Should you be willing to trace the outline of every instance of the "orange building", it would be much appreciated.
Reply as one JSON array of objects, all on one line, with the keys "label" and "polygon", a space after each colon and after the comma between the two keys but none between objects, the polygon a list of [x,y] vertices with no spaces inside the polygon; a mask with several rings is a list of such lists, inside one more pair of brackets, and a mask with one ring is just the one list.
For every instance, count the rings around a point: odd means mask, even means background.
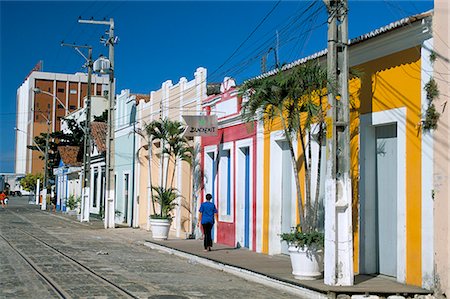
[{"label": "orange building", "polygon": [[[16,145],[15,172],[21,174],[43,172],[44,162],[39,157],[41,153],[28,149],[27,145],[33,145],[33,138],[48,131],[53,132],[60,130],[61,118],[70,113],[83,106],[83,100],[87,93],[87,74],[82,73],[70,74],[52,73],[37,71],[32,71],[27,77],[17,91]],[[107,96],[108,92],[108,78],[94,75],[92,77],[91,95]]]}]

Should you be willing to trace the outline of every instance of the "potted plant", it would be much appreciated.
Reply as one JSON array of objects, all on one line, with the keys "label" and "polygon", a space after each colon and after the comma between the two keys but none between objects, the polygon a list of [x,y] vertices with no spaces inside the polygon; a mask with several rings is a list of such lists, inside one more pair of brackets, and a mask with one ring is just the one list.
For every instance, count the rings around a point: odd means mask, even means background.
[{"label": "potted plant", "polygon": [[293,271],[292,273],[296,279],[308,280],[320,278],[322,276],[323,268],[323,257],[324,237],[323,233],[316,231],[306,232],[302,232],[300,224],[293,228],[290,233],[282,233],[280,236],[282,241],[287,242]]},{"label": "potted plant", "polygon": [[167,239],[173,215],[171,213],[173,209],[177,206],[176,200],[181,197],[175,188],[166,188],[159,186],[151,186],[154,191],[152,200],[154,204],[159,206],[159,213],[154,214],[150,216],[150,221],[152,230],[152,234],[154,239]]},{"label": "potted plant", "polygon": [[[328,87],[332,86],[327,79],[327,72],[316,60],[301,65],[289,71],[278,70],[275,75],[262,77],[245,82],[240,89],[244,99],[243,108],[243,116],[249,121],[260,120],[269,129],[273,122],[279,124],[287,142],[289,149],[296,190],[298,225],[290,232],[280,232],[281,240],[288,242],[294,276],[303,279],[311,279],[320,277],[323,266],[323,234],[320,230],[320,194],[322,145],[324,144],[325,120],[327,105],[325,99]],[[312,160],[313,142],[317,143],[316,149],[318,158],[313,166]],[[304,253],[306,259],[299,262],[296,257],[298,253]],[[312,170],[316,172],[316,181],[313,182]],[[299,151],[295,150],[297,146],[295,140],[299,142]],[[307,260],[313,260],[314,266],[310,265]],[[304,174],[300,175],[300,169],[304,169]]]},{"label": "potted plant", "polygon": [[81,201],[80,197],[78,197],[76,198],[73,194],[71,195],[70,195],[67,201],[68,214],[72,215],[79,214],[78,208]]},{"label": "potted plant", "polygon": [[[191,164],[192,156],[192,150],[187,140],[183,135],[186,127],[179,121],[173,121],[167,118],[154,120],[145,125],[144,129],[136,132],[147,140],[148,160],[148,179],[147,184],[148,206],[152,205],[153,214],[149,218],[148,228],[152,230],[153,238],[162,239],[167,239],[168,233],[173,215],[171,213],[174,208],[177,204],[177,200],[182,197],[177,190],[173,187],[178,161],[184,161]],[[154,146],[161,148],[159,154],[161,171],[160,182],[159,186],[153,185],[151,171],[152,163],[155,163],[152,150]],[[172,173],[169,181],[169,166],[172,166]]]}]

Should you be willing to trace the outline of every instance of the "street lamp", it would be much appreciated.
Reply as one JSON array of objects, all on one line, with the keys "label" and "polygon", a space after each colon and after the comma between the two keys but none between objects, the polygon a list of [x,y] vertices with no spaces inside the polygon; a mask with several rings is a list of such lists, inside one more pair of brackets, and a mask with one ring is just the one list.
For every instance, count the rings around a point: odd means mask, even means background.
[{"label": "street lamp", "polygon": [[[33,138],[32,140],[34,144],[41,153],[45,156],[45,153],[44,152],[35,141]],[[20,132],[21,132],[28,136],[28,134],[24,131],[16,127],[14,127],[14,130]]]},{"label": "street lamp", "polygon": [[56,96],[49,92],[41,90],[40,88],[34,88],[32,89],[35,94],[39,94],[40,93],[48,95],[55,98],[59,103],[60,104],[62,105],[65,110],[65,115],[69,114],[68,113],[68,110],[65,104]]},{"label": "street lamp", "polygon": [[[48,190],[49,184],[48,175],[49,177],[48,170],[48,150],[49,146],[50,126],[51,123],[50,118],[50,111],[48,117],[45,116],[41,111],[32,109],[31,111],[40,113],[43,118],[47,121],[47,130],[46,139],[45,152],[44,173],[44,186],[45,186],[43,199],[41,208],[42,210],[46,210],[46,198]],[[33,137],[33,141],[36,145],[36,143]]]},{"label": "street lamp", "polygon": [[[45,117],[42,112],[38,111],[47,121],[48,127],[46,140],[45,157],[45,165],[44,180],[45,190],[44,194],[45,194],[43,202],[41,207],[43,211],[44,210],[46,209],[46,197],[48,190],[49,185],[49,181],[48,177],[49,177],[47,166],[48,160],[48,149],[49,143],[50,125],[51,121],[49,120],[50,116],[49,114],[49,118]],[[39,94],[40,93],[45,94],[52,97],[53,98],[65,109],[65,116],[67,116],[68,112],[68,110],[65,104],[55,95],[49,92],[42,90],[36,87],[32,89],[35,94]]]},{"label": "street lamp", "polygon": [[[45,158],[44,167],[44,182],[45,190],[44,194],[41,208],[42,210],[46,210],[46,198],[48,186],[48,181],[47,168],[48,158],[49,130],[50,122],[49,120],[42,112],[38,111],[47,121],[48,128],[47,131],[46,142],[45,153],[32,137],[33,142],[39,151],[43,154]],[[40,183],[38,178],[37,185],[37,191],[36,204],[39,204],[39,192],[40,194],[39,187]],[[26,132],[15,127],[14,130],[18,132],[21,132],[28,136]]]}]

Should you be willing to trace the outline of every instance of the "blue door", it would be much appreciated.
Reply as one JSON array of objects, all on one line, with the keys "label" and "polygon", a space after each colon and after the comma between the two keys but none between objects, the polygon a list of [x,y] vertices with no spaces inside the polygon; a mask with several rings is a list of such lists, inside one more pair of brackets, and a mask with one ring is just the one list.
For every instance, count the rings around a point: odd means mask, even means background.
[{"label": "blue door", "polygon": [[245,148],[244,152],[245,158],[245,189],[244,212],[244,247],[249,248],[250,234],[250,157],[249,148]]},{"label": "blue door", "polygon": [[[213,152],[212,155],[212,189],[211,191],[212,199],[211,201],[215,204],[216,204],[215,195],[215,184],[216,174],[216,170],[215,157]],[[214,240],[215,232],[214,234],[214,229],[212,229],[211,233],[211,237],[213,241]],[[216,207],[217,209],[217,204]]]}]

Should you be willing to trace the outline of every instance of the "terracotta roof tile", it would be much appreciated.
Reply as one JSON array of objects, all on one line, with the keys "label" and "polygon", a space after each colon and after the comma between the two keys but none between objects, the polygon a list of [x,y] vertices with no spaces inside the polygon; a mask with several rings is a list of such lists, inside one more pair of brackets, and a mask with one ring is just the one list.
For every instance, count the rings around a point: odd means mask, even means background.
[{"label": "terracotta roof tile", "polygon": [[139,104],[139,101],[143,99],[146,103],[147,102],[150,100],[150,95],[146,94],[133,94],[136,98],[136,104]]},{"label": "terracotta roof tile", "polygon": [[76,166],[81,166],[82,164],[82,151],[81,151],[79,146],[62,146],[57,148],[60,154],[61,158],[65,165]]},{"label": "terracotta roof tile", "polygon": [[103,122],[92,122],[91,125],[91,134],[99,152],[101,153],[106,152],[106,142],[107,128],[107,124]]}]

